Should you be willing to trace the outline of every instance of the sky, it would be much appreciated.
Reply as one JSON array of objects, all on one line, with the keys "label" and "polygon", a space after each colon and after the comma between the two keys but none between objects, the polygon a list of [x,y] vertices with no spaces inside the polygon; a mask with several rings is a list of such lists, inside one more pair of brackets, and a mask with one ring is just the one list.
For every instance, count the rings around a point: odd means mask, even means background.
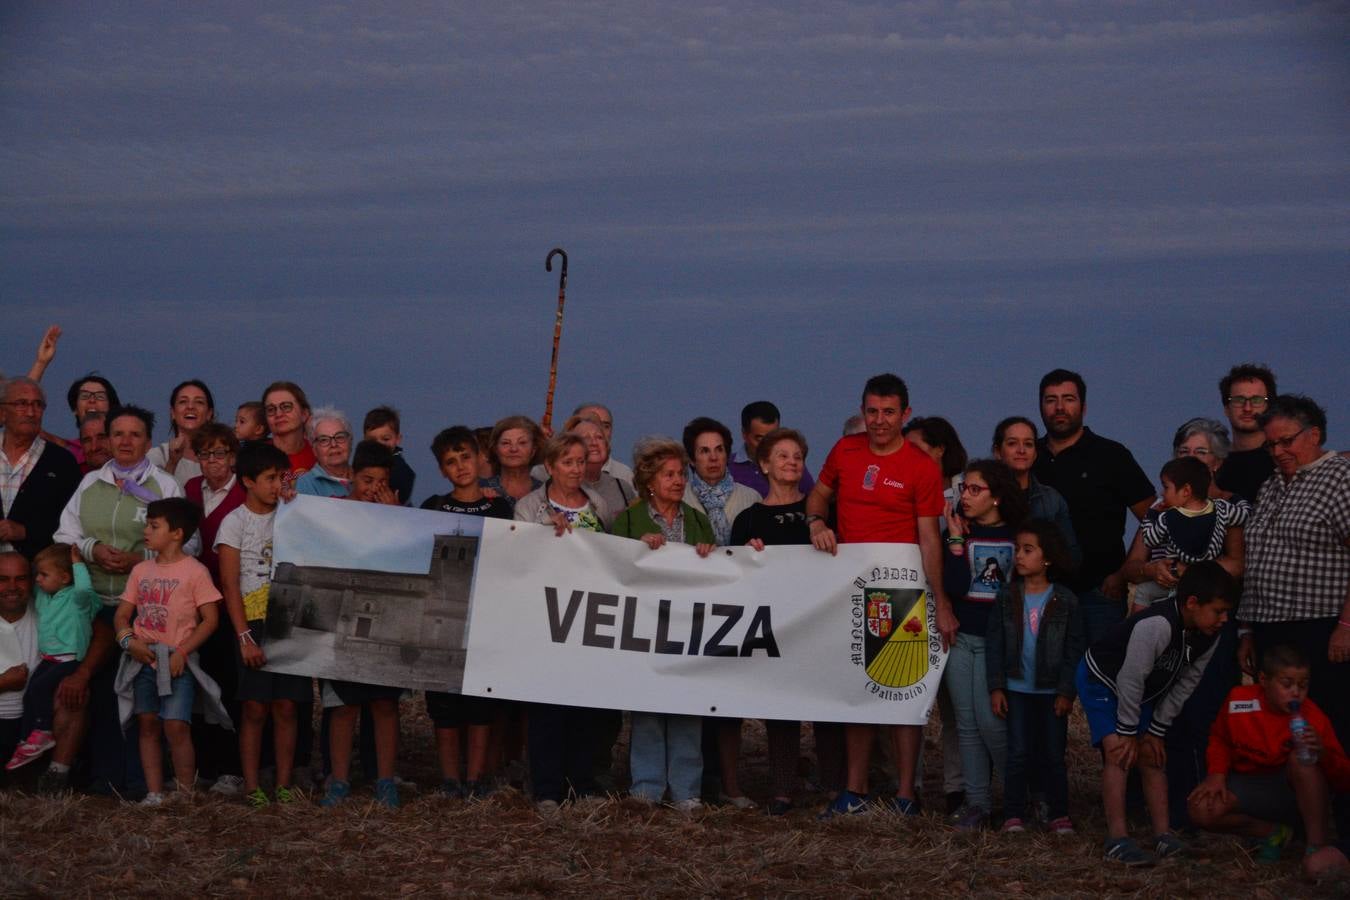
[{"label": "sky", "polygon": [[[543,259],[557,245],[570,254],[555,420],[584,400],[607,401],[616,415],[615,454],[626,459],[639,435],[678,432],[696,414],[737,425],[743,403],[771,398],[812,443],[808,464],[817,469],[871,374],[891,370],[908,380],[915,414],[948,416],[977,456],[1003,415],[1035,415],[1039,375],[1061,365],[1087,377],[1087,424],[1127,444],[1154,477],[1177,425],[1194,415],[1222,416],[1216,381],[1237,361],[1269,362],[1284,389],[1307,393],[1328,408],[1330,446],[1350,447],[1347,287],[1350,280],[1350,10],[1344,2],[1020,2],[598,3],[239,3],[9,3],[0,9],[0,372],[24,372],[46,325],[66,330],[46,383],[54,395],[90,368],[111,377],[123,397],[166,414],[171,386],[193,376],[209,382],[223,418],[278,377],[299,381],[315,403],[335,403],[356,419],[377,402],[398,405],[420,499],[440,487],[427,446],[439,428],[543,411],[558,285]],[[53,403],[47,427],[74,433],[63,403]]]}]

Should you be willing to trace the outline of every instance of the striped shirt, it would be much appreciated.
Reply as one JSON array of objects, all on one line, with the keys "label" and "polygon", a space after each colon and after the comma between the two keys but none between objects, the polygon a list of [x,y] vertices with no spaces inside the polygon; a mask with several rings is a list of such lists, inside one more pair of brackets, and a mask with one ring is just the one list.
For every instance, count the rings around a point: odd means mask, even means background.
[{"label": "striped shirt", "polygon": [[1141,528],[1145,545],[1151,549],[1161,550],[1161,556],[1190,564],[1204,560],[1216,560],[1222,556],[1228,529],[1246,526],[1252,508],[1241,498],[1235,502],[1221,499],[1208,502],[1205,509],[1194,513],[1179,507],[1160,510],[1150,510]]}]

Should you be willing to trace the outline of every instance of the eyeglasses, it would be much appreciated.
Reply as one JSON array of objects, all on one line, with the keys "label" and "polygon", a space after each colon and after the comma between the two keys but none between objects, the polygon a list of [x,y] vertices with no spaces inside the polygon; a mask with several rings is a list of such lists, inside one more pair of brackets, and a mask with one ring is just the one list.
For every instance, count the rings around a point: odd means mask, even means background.
[{"label": "eyeglasses", "polygon": [[963,482],[960,486],[961,493],[968,494],[973,497],[977,497],[989,490],[988,486],[976,484],[969,482]]},{"label": "eyeglasses", "polygon": [[2,405],[23,409],[44,410],[47,404],[43,400],[25,399],[12,401],[5,401]]},{"label": "eyeglasses", "polygon": [[1256,411],[1264,410],[1267,406],[1269,400],[1268,396],[1249,396],[1233,395],[1226,398],[1227,405],[1235,409],[1240,409],[1244,407],[1249,406]]},{"label": "eyeglasses", "polygon": [[288,414],[294,411],[296,407],[296,403],[289,401],[284,401],[278,404],[269,404],[264,407],[264,411],[266,415],[271,416],[278,414],[276,413]]},{"label": "eyeglasses", "polygon": [[1278,450],[1288,451],[1297,438],[1307,431],[1309,426],[1305,426],[1293,434],[1283,438],[1267,440],[1263,445],[1267,451],[1272,453]]},{"label": "eyeglasses", "polygon": [[352,437],[351,433],[343,431],[331,435],[324,435],[316,436],[313,441],[314,445],[318,447],[326,447],[332,445],[344,445],[349,443]]},{"label": "eyeglasses", "polygon": [[1200,457],[1206,457],[1214,454],[1211,450],[1204,448],[1200,448],[1190,449],[1183,447],[1176,450],[1176,457],[1183,457],[1189,456]]},{"label": "eyeglasses", "polygon": [[109,399],[107,391],[94,391],[80,390],[77,395],[78,400],[85,401],[92,401],[103,402]]},{"label": "eyeglasses", "polygon": [[204,461],[221,461],[226,459],[231,455],[231,451],[227,449],[217,449],[202,452],[198,454],[198,459]]}]

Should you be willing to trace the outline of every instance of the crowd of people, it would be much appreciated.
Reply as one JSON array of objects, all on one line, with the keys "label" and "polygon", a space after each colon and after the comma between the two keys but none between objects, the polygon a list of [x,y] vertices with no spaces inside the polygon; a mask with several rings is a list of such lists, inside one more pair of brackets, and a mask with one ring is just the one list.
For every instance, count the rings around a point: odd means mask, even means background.
[{"label": "crowd of people", "polygon": [[[598,531],[642,541],[651,553],[681,542],[705,556],[719,545],[808,545],[825,554],[853,541],[917,544],[948,657],[932,726],[941,730],[943,797],[921,798],[923,728],[813,722],[815,784],[832,796],[823,819],[884,809],[904,817],[935,809],[955,829],[1073,833],[1066,761],[1069,713],[1079,704],[1100,757],[1106,859],[1137,866],[1182,853],[1193,828],[1241,834],[1259,860],[1276,860],[1300,834],[1309,872],[1346,868],[1350,821],[1350,463],[1327,447],[1326,413],[1310,397],[1280,392],[1269,368],[1243,363],[1221,378],[1218,398],[1228,421],[1199,416],[1179,426],[1157,489],[1126,447],[1086,427],[1087,386],[1077,373],[1058,368],[1040,379],[1039,420],[1014,414],[994,426],[987,454],[972,460],[954,426],[939,416],[912,417],[907,385],[893,374],[875,376],[813,479],[806,440],[767,400],[744,406],[738,443],[726,424],[699,416],[676,439],[644,438],[628,467],[610,455],[614,416],[603,403],[581,404],[555,434],[525,416],[439,431],[429,448],[445,486],[419,503],[423,509],[542,523],[570,541]],[[275,510],[298,493],[344,501],[412,505],[416,478],[402,455],[399,413],[385,406],[366,413],[360,434],[338,408],[312,406],[299,384],[277,380],[223,422],[207,383],[188,379],[169,391],[168,439],[154,444],[155,413],[122,401],[112,382],[95,372],[74,380],[66,394],[75,438],[54,435],[42,379],[61,333],[49,329],[28,375],[4,380],[0,395],[0,750],[8,789],[97,792],[155,805],[202,782],[257,806],[315,798],[330,807],[350,797],[354,756],[378,803],[399,805],[400,689],[268,672],[266,620]],[[445,795],[484,799],[517,776],[544,814],[581,796],[620,792],[611,767],[624,712],[426,692]],[[770,792],[753,800],[740,787],[741,720],[631,712],[627,795],[691,813],[710,801],[784,816],[802,799],[801,722],[766,722]],[[894,789],[870,790],[873,750],[883,733],[889,743]],[[1148,811],[1148,840],[1131,837],[1130,806]],[[1127,520],[1141,524],[1126,547]]]}]

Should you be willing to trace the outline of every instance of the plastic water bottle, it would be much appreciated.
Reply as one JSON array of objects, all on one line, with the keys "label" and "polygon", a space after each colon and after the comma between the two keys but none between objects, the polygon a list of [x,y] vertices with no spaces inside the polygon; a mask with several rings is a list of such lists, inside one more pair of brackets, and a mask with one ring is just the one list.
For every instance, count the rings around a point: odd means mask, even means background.
[{"label": "plastic water bottle", "polygon": [[1312,730],[1307,721],[1300,713],[1301,703],[1297,701],[1291,701],[1288,706],[1292,716],[1289,723],[1293,744],[1293,750],[1296,760],[1302,765],[1314,765],[1318,759],[1318,753],[1307,745],[1307,736]]}]

